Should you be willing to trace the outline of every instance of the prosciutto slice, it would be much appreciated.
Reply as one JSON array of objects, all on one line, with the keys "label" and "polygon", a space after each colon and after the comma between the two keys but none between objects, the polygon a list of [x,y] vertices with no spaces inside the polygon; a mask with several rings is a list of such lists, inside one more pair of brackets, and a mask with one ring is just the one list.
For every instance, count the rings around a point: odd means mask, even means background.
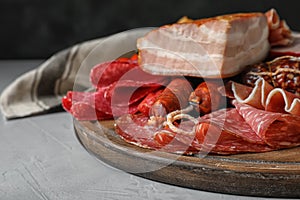
[{"label": "prosciutto slice", "polygon": [[139,53],[139,62],[142,69],[152,74],[167,75],[184,75],[213,78],[228,77],[235,75],[242,71],[246,65],[253,64],[263,60],[267,56],[270,46],[268,40],[269,31],[266,16],[262,13],[241,13],[196,20],[189,20],[183,23],[178,23],[163,26],[150,32],[143,37],[138,39],[137,46]]},{"label": "prosciutto slice", "polygon": [[[126,142],[136,145],[140,147],[145,148],[167,152],[173,153],[184,154],[193,154],[198,152],[198,150],[189,144],[193,141],[193,137],[179,136],[179,138],[174,138],[175,134],[176,134],[165,128],[161,128],[156,126],[152,124],[147,123],[149,119],[147,115],[141,114],[131,115],[127,114],[122,116],[116,120],[116,130],[115,128],[116,133],[120,135]],[[169,137],[171,136],[170,140],[166,143],[162,144],[158,141],[157,135],[159,134],[161,138],[161,136],[165,134],[165,136]]]},{"label": "prosciutto slice", "polygon": [[238,83],[232,82],[231,89],[233,93],[233,97],[240,103],[248,104],[256,108],[263,109],[267,111],[284,113],[288,113],[300,116],[300,97],[292,93],[286,91],[280,88],[274,88],[267,82],[264,79],[260,78],[255,82],[254,88],[249,87]]}]

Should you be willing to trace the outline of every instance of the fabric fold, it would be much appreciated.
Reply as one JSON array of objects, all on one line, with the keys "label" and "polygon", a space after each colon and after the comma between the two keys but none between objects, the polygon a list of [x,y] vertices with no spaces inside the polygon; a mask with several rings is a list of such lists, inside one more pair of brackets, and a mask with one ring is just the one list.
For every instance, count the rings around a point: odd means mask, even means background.
[{"label": "fabric fold", "polygon": [[87,41],[72,46],[55,54],[35,69],[32,70],[22,75],[4,89],[0,97],[0,107],[5,118],[10,119],[19,118],[48,112],[53,109],[61,106],[61,99],[69,90],[80,91],[84,91],[92,86],[89,79],[89,75],[92,68],[99,63],[112,60],[136,50],[136,40],[154,28],[147,27],[143,28],[134,29],[115,34],[111,36]]},{"label": "fabric fold", "polygon": [[2,91],[0,98],[0,104],[2,112],[5,118],[11,119],[34,115],[47,112],[56,107],[60,106],[62,96],[69,90],[73,88],[75,78],[82,61],[88,54],[102,39],[97,39],[78,44],[64,50],[58,52],[48,59],[35,69],[25,73],[19,77]]}]

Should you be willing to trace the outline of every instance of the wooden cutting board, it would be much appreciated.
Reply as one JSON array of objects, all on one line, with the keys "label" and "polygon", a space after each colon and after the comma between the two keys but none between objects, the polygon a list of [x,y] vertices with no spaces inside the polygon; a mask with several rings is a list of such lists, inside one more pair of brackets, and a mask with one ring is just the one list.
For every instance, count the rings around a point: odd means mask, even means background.
[{"label": "wooden cutting board", "polygon": [[145,149],[126,143],[114,132],[113,121],[80,121],[74,120],[74,128],[77,136],[82,145],[91,153],[103,161],[115,167],[136,175],[153,180],[179,186],[208,191],[241,195],[261,196],[272,197],[300,197],[300,147],[283,150],[264,153],[254,153],[224,156],[209,155],[205,156],[185,156]]}]

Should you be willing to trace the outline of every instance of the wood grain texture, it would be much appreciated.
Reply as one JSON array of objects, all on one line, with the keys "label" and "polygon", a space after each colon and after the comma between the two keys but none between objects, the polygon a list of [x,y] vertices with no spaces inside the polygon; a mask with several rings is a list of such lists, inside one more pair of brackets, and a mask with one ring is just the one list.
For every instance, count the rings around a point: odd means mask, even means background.
[{"label": "wood grain texture", "polygon": [[113,121],[103,121],[99,122],[83,121],[78,121],[74,120],[74,129],[79,140],[88,151],[103,161],[115,167],[136,175],[153,180],[170,184],[201,190],[223,193],[243,195],[273,197],[300,197],[300,147],[283,150],[264,153],[254,153],[224,156],[209,155],[202,157],[177,155],[163,152],[140,148],[125,142],[114,132]]}]

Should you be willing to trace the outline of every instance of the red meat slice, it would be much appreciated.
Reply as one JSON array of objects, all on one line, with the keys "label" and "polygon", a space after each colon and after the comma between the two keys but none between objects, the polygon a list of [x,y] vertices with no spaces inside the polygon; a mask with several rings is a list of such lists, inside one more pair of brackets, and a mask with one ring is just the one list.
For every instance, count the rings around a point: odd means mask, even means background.
[{"label": "red meat slice", "polygon": [[[94,103],[91,103],[92,99],[91,100],[91,95],[87,95],[87,93],[79,92],[75,92],[75,96],[74,94],[73,96],[74,92],[71,91],[67,93],[67,94],[62,100],[62,105],[64,109],[73,115],[76,119],[83,120],[94,120],[111,119],[112,115],[107,114],[95,108]],[[84,99],[82,98],[86,98],[86,102],[80,100]]]},{"label": "red meat slice", "polygon": [[93,85],[97,88],[100,88],[108,86],[116,81],[117,81],[127,72],[133,68],[138,66],[137,61],[138,60],[134,58],[134,59],[123,58],[117,60],[101,63],[93,67],[90,73],[90,80]]},{"label": "red meat slice", "polygon": [[130,81],[135,84],[142,85],[140,84],[149,85],[164,84],[169,79],[165,76],[162,76],[152,75],[141,70],[137,63],[130,60],[126,62],[121,60],[119,61],[115,61],[107,63],[104,63],[96,66],[91,70],[90,77],[91,83],[97,88],[103,88],[120,81],[121,80],[126,80]]},{"label": "red meat slice", "polygon": [[71,91],[63,98],[62,103],[63,107],[73,115],[76,119],[83,120],[93,120],[110,119],[113,117],[117,117],[128,113],[132,114],[138,112],[138,106],[143,99],[147,94],[149,92],[156,90],[158,86],[156,87],[142,87],[138,88],[132,87],[122,87],[115,84],[108,87],[98,90],[95,92],[85,92]]},{"label": "red meat slice", "polygon": [[114,116],[105,113],[98,110],[94,107],[89,104],[88,104],[81,102],[77,102],[72,105],[71,112],[73,116],[77,119],[84,120],[97,120],[112,119],[113,117]]},{"label": "red meat slice", "polygon": [[233,103],[240,114],[256,133],[259,137],[263,139],[265,143],[272,147],[276,149],[281,148],[288,148],[298,146],[300,145],[300,116],[289,114],[271,112],[254,108],[248,105],[239,103],[235,101]]},{"label": "red meat slice", "polygon": [[263,140],[259,137],[245,121],[240,115],[235,108],[230,109],[225,109],[217,111],[210,116],[214,117],[205,116],[206,119],[201,123],[196,126],[196,138],[197,142],[195,143],[201,151],[220,154],[233,154],[245,152],[264,152],[269,151],[274,149],[265,144]]},{"label": "red meat slice", "polygon": [[183,154],[189,154],[198,152],[198,150],[190,146],[183,143],[176,139],[171,138],[168,144],[162,144],[158,142],[155,138],[156,134],[160,133],[164,133],[170,136],[174,134],[167,129],[162,129],[159,127],[153,125],[147,124],[149,117],[143,114],[139,114],[137,115],[124,115],[116,120],[116,131],[126,142],[145,148],[167,152]]},{"label": "red meat slice", "polygon": [[[185,135],[173,132],[167,128],[160,128],[146,123],[148,119],[144,114],[143,117],[132,115],[121,116],[116,122],[116,132],[120,135],[128,142],[145,148],[160,149],[164,151],[176,153],[193,154],[198,152],[202,152],[220,154],[233,154],[245,152],[264,152],[273,150],[274,149],[265,144],[242,118],[235,108],[215,112],[214,118],[204,117],[205,121],[204,121],[196,126],[196,135]],[[180,128],[187,130],[192,128],[193,125],[187,121],[180,124]],[[220,119],[224,117],[226,114],[226,119],[224,123],[219,123]],[[238,120],[234,122],[233,120]]]},{"label": "red meat slice", "polygon": [[110,62],[102,63],[94,67],[91,72],[90,77],[92,84],[96,87],[96,92],[86,92],[70,91],[62,100],[62,104],[66,111],[70,112],[73,116],[79,120],[98,120],[116,117],[126,114],[132,114],[137,112],[139,103],[144,99],[147,94],[156,90],[169,82],[169,78],[162,76],[156,76],[144,72],[138,67],[137,60],[137,56],[133,56],[131,59],[123,58]]},{"label": "red meat slice", "polygon": [[214,125],[215,126],[222,127],[223,131],[225,131],[229,133],[234,136],[235,136],[251,143],[261,144],[265,144],[265,142],[256,134],[245,120],[239,113],[236,109],[233,108],[229,109],[224,109],[216,111],[210,115],[214,117],[210,117],[209,115],[204,117],[209,119],[204,120],[205,123],[209,123]]},{"label": "red meat slice", "polygon": [[270,55],[269,55],[271,59],[282,56],[287,56],[285,55],[294,56],[300,56],[300,33],[295,33],[295,31],[292,35],[294,39],[293,43],[290,45],[282,47],[275,47],[271,48],[270,53]]}]

